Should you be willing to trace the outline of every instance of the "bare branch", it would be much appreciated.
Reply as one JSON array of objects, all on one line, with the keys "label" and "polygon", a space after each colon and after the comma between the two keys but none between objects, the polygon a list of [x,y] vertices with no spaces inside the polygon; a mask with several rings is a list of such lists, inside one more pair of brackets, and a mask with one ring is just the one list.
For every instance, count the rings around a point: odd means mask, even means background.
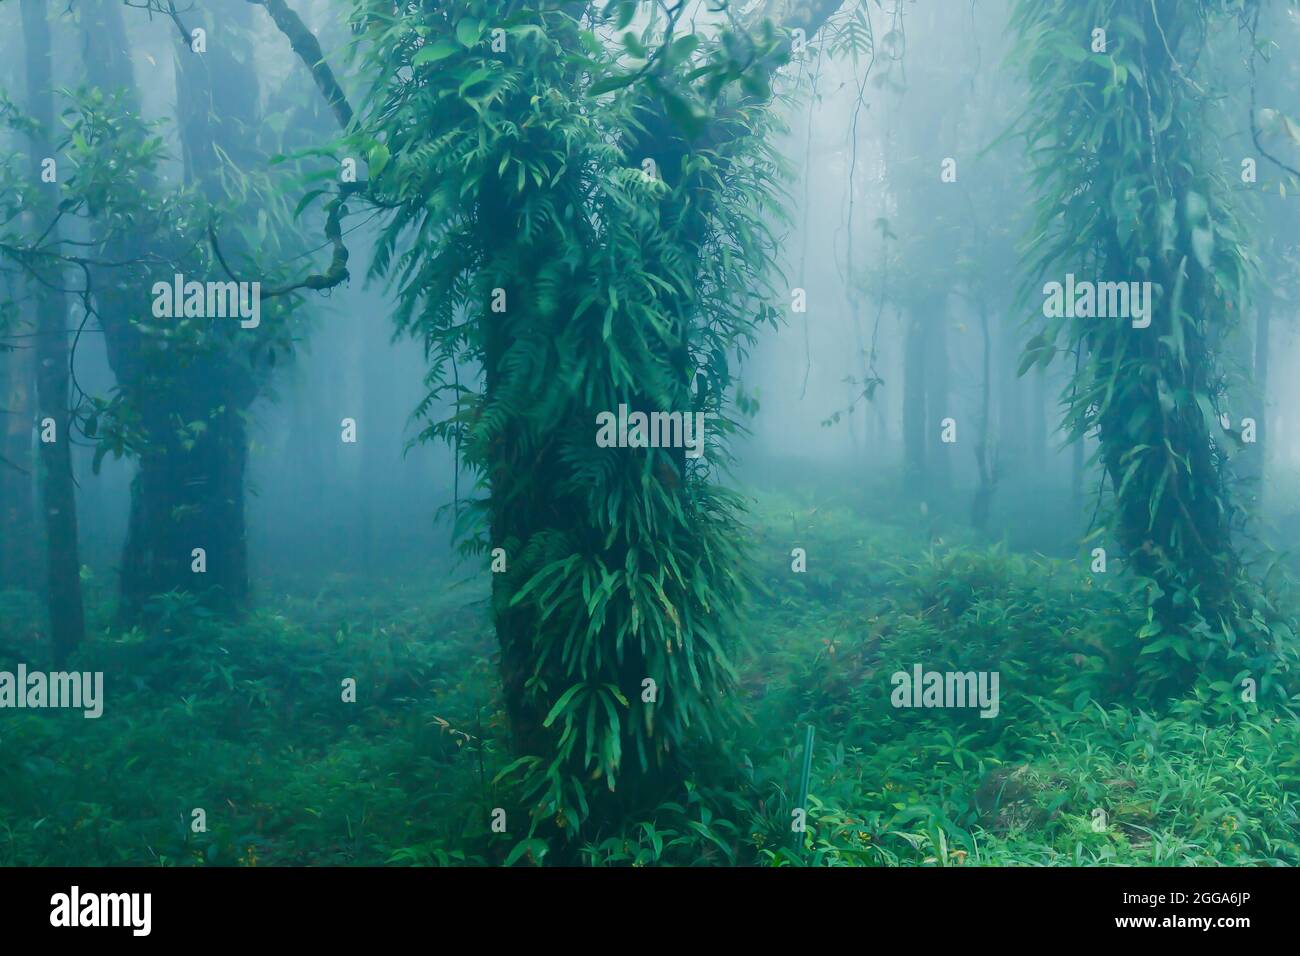
[{"label": "bare branch", "polygon": [[353,122],[354,114],[343,90],[325,59],[318,40],[297,14],[282,0],[247,0],[247,2],[264,7],[280,31],[288,39],[293,50],[309,69],[318,88],[325,98],[341,128],[346,132]]},{"label": "bare branch", "polygon": [[[302,289],[321,291],[333,288],[348,280],[350,276],[347,266],[349,253],[342,239],[341,219],[346,213],[346,208],[343,204],[343,195],[328,203],[325,227],[325,235],[334,248],[330,266],[324,274],[312,274],[301,280],[282,286],[262,290],[261,298],[270,298],[284,295]],[[208,228],[210,242],[214,253],[226,273],[235,281],[240,281],[229,265],[220,248],[214,224],[210,222]]]}]

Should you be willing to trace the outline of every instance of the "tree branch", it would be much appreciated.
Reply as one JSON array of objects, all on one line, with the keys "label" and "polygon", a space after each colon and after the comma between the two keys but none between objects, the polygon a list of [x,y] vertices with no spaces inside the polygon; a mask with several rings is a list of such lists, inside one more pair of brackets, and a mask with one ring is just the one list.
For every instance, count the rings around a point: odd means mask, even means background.
[{"label": "tree branch", "polygon": [[[328,203],[325,235],[333,246],[333,256],[329,267],[324,274],[312,274],[301,280],[285,285],[262,290],[261,297],[266,298],[281,296],[300,289],[321,291],[333,288],[348,280],[350,276],[347,266],[349,253],[342,239],[341,219],[346,213],[346,208],[343,204],[344,195]],[[214,253],[226,273],[233,281],[240,281],[228,264],[219,246],[214,224],[209,222],[208,229],[209,239]]]},{"label": "tree branch", "polygon": [[353,122],[354,113],[343,90],[325,59],[318,40],[297,14],[282,0],[247,0],[247,2],[263,7],[279,29],[288,39],[293,50],[309,69],[316,85],[325,98],[341,128],[346,132]]}]

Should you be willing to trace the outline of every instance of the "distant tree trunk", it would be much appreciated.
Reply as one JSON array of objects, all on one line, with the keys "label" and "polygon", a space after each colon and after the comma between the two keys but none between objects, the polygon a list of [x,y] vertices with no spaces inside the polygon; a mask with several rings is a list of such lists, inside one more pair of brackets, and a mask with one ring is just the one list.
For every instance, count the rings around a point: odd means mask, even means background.
[{"label": "distant tree trunk", "polygon": [[363,448],[358,467],[359,546],[356,551],[367,569],[372,569],[379,554],[377,504],[387,499],[388,479],[397,463],[387,460],[392,448],[388,441],[390,432],[379,424],[386,420],[380,378],[388,360],[385,329],[376,323],[361,321],[358,325],[359,340],[355,354],[359,356],[360,406],[366,434],[361,443]]},{"label": "distant tree trunk", "polygon": [[[864,422],[864,444],[871,458],[878,460],[882,456],[885,439],[881,431],[880,410],[878,402],[880,396],[878,392],[874,399],[861,399]],[[861,397],[862,391],[860,387],[858,393]]]},{"label": "distant tree trunk", "polygon": [[[956,446],[940,442],[941,422],[947,418],[961,419],[949,406],[950,394],[950,375],[948,349],[947,293],[943,292],[928,299],[924,306],[924,320],[929,326],[925,359],[927,367],[925,379],[927,419],[925,426],[925,437],[928,445],[934,449],[927,481],[935,489],[942,491],[950,489],[952,482],[952,456]],[[959,441],[961,428],[959,423],[958,432]]]},{"label": "distant tree trunk", "polygon": [[[37,537],[34,496],[35,457],[32,442],[36,411],[33,400],[34,384],[33,353],[29,347],[17,347],[10,351],[0,351],[0,587],[34,588],[37,584]],[[10,329],[21,334],[30,329],[27,323],[19,323]]]},{"label": "distant tree trunk", "polygon": [[[314,559],[335,549],[329,530],[332,511],[326,508],[325,476],[337,473],[337,456],[338,432],[332,428],[333,423],[327,418],[323,421],[312,400],[313,378],[304,374],[297,384],[291,405],[290,424],[291,434],[287,444],[288,456],[300,478],[299,492],[296,496],[295,527],[302,529],[300,543],[304,555]],[[326,361],[324,353],[313,356],[318,367]]]},{"label": "distant tree trunk", "polygon": [[1041,482],[1047,465],[1047,453],[1049,434],[1049,404],[1046,371],[1040,364],[1032,371],[1033,381],[1030,421],[1031,434],[1029,444],[1030,461],[1036,480]]},{"label": "distant tree trunk", "polygon": [[1082,504],[1084,496],[1085,460],[1085,447],[1086,439],[1083,435],[1071,443],[1072,458],[1071,463],[1071,495],[1076,507]]},{"label": "distant tree trunk", "polygon": [[[174,590],[196,593],[207,607],[227,613],[237,613],[247,596],[248,583],[244,504],[247,440],[243,412],[232,406],[214,414],[211,406],[199,405],[191,412],[210,425],[203,439],[187,449],[172,419],[186,406],[174,404],[181,396],[171,395],[165,406],[148,409],[145,415],[151,444],[141,455],[132,488],[132,500],[122,570],[122,594],[131,615],[138,614],[150,596]],[[194,573],[195,549],[202,549],[205,573],[201,578]],[[220,395],[224,383],[217,379],[208,388]]]},{"label": "distant tree trunk", "polygon": [[[123,619],[139,618],[150,596],[175,590],[197,594],[207,606],[225,613],[238,613],[246,603],[249,588],[245,514],[245,481],[248,442],[245,415],[257,392],[246,368],[219,348],[200,354],[182,370],[134,379],[148,442],[138,461],[122,568]],[[250,61],[239,63],[227,42],[195,55],[186,46],[178,51],[177,85],[178,121],[187,177],[214,203],[223,197],[218,149],[239,164],[250,162],[255,152],[249,144],[256,119],[257,85]],[[244,4],[230,9],[230,18],[245,24],[249,15]],[[195,550],[202,549],[206,570],[202,577],[194,573]],[[192,423],[202,423],[201,431],[180,431]],[[118,16],[104,7],[104,18]],[[129,79],[105,75],[106,81]],[[240,250],[230,247],[228,257]]]},{"label": "distant tree trunk", "polygon": [[1254,479],[1253,493],[1257,510],[1263,507],[1268,467],[1269,449],[1268,439],[1269,397],[1269,367],[1270,329],[1273,304],[1272,295],[1262,290],[1256,312],[1255,325],[1253,392],[1255,399],[1254,417],[1256,421],[1256,443],[1247,450],[1250,476]]},{"label": "distant tree trunk", "polygon": [[1023,379],[1017,375],[1021,349],[1021,338],[1012,320],[1005,319],[1000,330],[1000,388],[998,404],[998,422],[999,448],[1004,462],[1011,466],[1010,475],[1023,468],[1026,443],[1025,407]]},{"label": "distant tree trunk", "polygon": [[[889,405],[888,392],[885,387],[880,386],[876,390],[870,403],[871,411],[875,418],[875,433],[878,437],[878,444],[875,450],[875,455],[882,459],[890,453],[891,436],[889,426]],[[887,362],[880,367],[889,367]]]},{"label": "distant tree trunk", "polygon": [[82,18],[82,51],[87,77],[92,84],[108,92],[124,92],[130,108],[138,110],[138,92],[129,55],[129,45],[121,12],[122,0],[82,0],[78,5]]},{"label": "distant tree trunk", "polygon": [[[59,270],[47,270],[41,281],[32,284],[36,313],[36,376],[38,411],[42,422],[53,421],[56,440],[39,443],[41,503],[47,543],[47,594],[53,652],[56,665],[61,665],[84,637],[84,617],[81,588],[75,489],[71,460],[67,308],[65,295],[56,289],[63,283]],[[42,158],[54,155],[47,137],[54,121],[50,38],[45,3],[40,0],[21,0],[21,15],[26,45],[26,76],[31,115],[40,126],[30,137],[31,154],[30,170],[34,183],[41,183]],[[57,184],[41,184],[35,219],[41,229],[52,219],[58,204]],[[58,239],[51,232],[46,239]]]},{"label": "distant tree trunk", "polygon": [[976,424],[976,447],[975,452],[978,482],[972,504],[971,525],[981,532],[986,529],[992,500],[998,477],[996,451],[992,446],[990,418],[991,394],[991,343],[988,310],[982,300],[978,305],[982,350],[980,408]]},{"label": "distant tree trunk", "polygon": [[[856,401],[859,394],[852,384],[845,384],[846,402],[849,409],[846,419],[847,430],[850,441],[850,461],[856,464],[862,460],[862,449],[858,434],[858,417],[866,413],[865,409],[857,407]],[[864,436],[866,430],[864,424],[863,430]]]},{"label": "distant tree trunk", "polygon": [[914,305],[906,318],[904,349],[902,423],[904,452],[903,481],[904,491],[913,494],[922,493],[926,477],[928,424],[926,403],[927,337],[928,327],[923,311]]},{"label": "distant tree trunk", "polygon": [[[243,497],[247,442],[243,412],[255,393],[245,376],[218,355],[204,353],[180,370],[173,364],[161,369],[148,353],[151,345],[132,319],[139,288],[150,279],[145,268],[96,270],[94,288],[109,361],[117,382],[137,404],[147,445],[138,458],[121,566],[121,621],[140,620],[150,596],[175,590],[196,593],[213,609],[233,611],[242,606],[248,590]],[[187,79],[183,61],[176,80],[182,113],[180,124],[187,171],[197,175],[209,198],[219,195],[214,144],[237,156],[241,148],[216,139],[214,112],[226,111],[228,98],[212,95],[210,70],[241,78],[248,73],[223,49],[212,51],[213,66],[205,64]],[[110,0],[87,0],[83,9],[84,57],[88,81],[107,93],[122,92],[128,109],[139,110],[139,100],[120,3]],[[138,237],[134,246],[114,250],[118,259],[136,258],[148,251],[149,237]],[[203,549],[206,575],[194,574],[195,549]],[[181,428],[201,422],[201,431],[182,433]],[[223,86],[243,90],[243,82],[229,82]]]}]

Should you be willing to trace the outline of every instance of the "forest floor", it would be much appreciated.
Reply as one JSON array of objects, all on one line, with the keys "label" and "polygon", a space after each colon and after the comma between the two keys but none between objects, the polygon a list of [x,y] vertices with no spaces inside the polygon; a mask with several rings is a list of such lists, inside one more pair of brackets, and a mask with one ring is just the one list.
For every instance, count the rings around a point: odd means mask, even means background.
[{"label": "forest floor", "polygon": [[[957,865],[1129,865],[1300,864],[1300,721],[1285,707],[1226,704],[1237,696],[1227,685],[1200,685],[1180,700],[1155,702],[1137,696],[1131,684],[1139,615],[1123,588],[1087,573],[1087,563],[1022,556],[883,506],[871,509],[763,494],[754,503],[750,535],[763,593],[756,595],[738,668],[746,718],[700,779],[620,831],[596,832],[567,858],[598,864]],[[106,672],[104,716],[86,720],[79,711],[9,710],[0,713],[0,865],[475,864],[541,860],[548,848],[490,830],[491,809],[510,799],[492,781],[507,763],[484,580],[450,582],[440,568],[401,579],[329,578],[309,592],[264,588],[260,608],[236,627],[207,618],[181,598],[168,600],[161,635],[111,631],[104,599],[94,607],[98,631],[73,666]],[[895,708],[891,676],[919,664],[926,670],[998,673],[999,714],[983,719],[975,708]],[[808,800],[808,831],[798,847],[790,826],[807,725],[816,731]],[[31,631],[37,612],[26,594],[0,594],[0,647]],[[807,573],[790,570],[793,547],[807,549]],[[357,703],[341,702],[343,680],[357,682]],[[0,651],[0,669],[14,669],[11,651]]]}]

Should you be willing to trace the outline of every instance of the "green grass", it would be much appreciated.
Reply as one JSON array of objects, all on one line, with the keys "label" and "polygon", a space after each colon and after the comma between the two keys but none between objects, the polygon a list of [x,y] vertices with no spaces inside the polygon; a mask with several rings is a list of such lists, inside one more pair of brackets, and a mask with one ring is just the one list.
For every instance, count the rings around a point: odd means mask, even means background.
[{"label": "green grass", "polygon": [[[1264,865],[1300,863],[1300,724],[1285,700],[1263,693],[1264,704],[1244,703],[1235,682],[1206,680],[1178,701],[1150,699],[1134,683],[1142,617],[1121,582],[1089,576],[1086,563],[1037,559],[974,543],[959,531],[940,536],[919,517],[866,519],[842,505],[762,496],[753,513],[753,553],[766,587],[753,604],[748,642],[739,657],[746,721],[721,752],[701,752],[696,779],[672,799],[568,843],[526,840],[527,814],[497,775],[508,763],[483,578],[452,585],[441,567],[379,582],[335,576],[305,593],[263,594],[262,609],[235,627],[206,618],[182,599],[168,599],[161,635],[111,632],[104,604],[95,608],[99,631],[75,666],[106,673],[106,709],[99,721],[57,711],[0,711],[0,865],[525,864],[549,859],[604,864],[941,865]],[[1000,674],[1000,714],[983,720],[974,711],[892,708],[890,674],[918,662],[928,670],[993,670]],[[0,666],[10,670],[31,635],[36,608],[28,595],[0,597]],[[806,834],[790,832],[806,725],[816,727]],[[791,572],[792,547],[808,550],[808,572]],[[494,807],[507,809],[508,833],[490,831]],[[358,702],[341,702],[342,680],[357,680]],[[206,833],[190,827],[195,807],[206,811]]]}]

